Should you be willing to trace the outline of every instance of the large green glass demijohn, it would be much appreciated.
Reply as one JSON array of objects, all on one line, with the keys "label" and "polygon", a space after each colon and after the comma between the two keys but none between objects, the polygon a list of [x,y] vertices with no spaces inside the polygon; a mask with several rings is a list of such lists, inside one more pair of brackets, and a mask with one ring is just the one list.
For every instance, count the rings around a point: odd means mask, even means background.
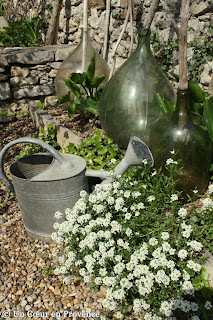
[{"label": "large green glass demijohn", "polygon": [[180,32],[178,32],[179,38],[179,75],[180,73],[179,87],[177,95],[177,102],[175,111],[167,113],[159,118],[152,127],[150,135],[150,148],[153,155],[156,168],[163,167],[164,172],[168,174],[168,172],[165,168],[166,159],[172,158],[171,150],[173,150],[177,153],[176,158],[181,160],[180,166],[182,167],[179,174],[175,175],[178,182],[177,188],[181,190],[186,201],[187,199],[186,195],[192,195],[196,187],[201,195],[205,190],[209,181],[209,177],[212,154],[212,143],[209,137],[204,118],[199,114],[192,112],[190,107],[188,90],[187,69],[187,27],[189,7],[189,0],[183,0],[182,7]]},{"label": "large green glass demijohn", "polygon": [[164,172],[169,173],[165,168],[165,164],[168,159],[173,157],[170,151],[174,150],[177,154],[176,157],[182,161],[180,165],[182,168],[180,172],[175,178],[179,180],[177,188],[183,191],[184,196],[187,194],[192,195],[192,191],[196,188],[198,189],[199,193],[203,193],[205,190],[209,181],[209,177],[212,151],[212,144],[207,131],[204,118],[199,114],[190,111],[190,106],[188,98],[188,89],[179,90],[177,93],[177,102],[175,111],[166,114],[160,117],[152,127],[150,135],[150,148],[152,152],[156,168],[163,167]]},{"label": "large green glass demijohn", "polygon": [[150,49],[150,29],[142,29],[139,36],[138,45],[135,51],[111,78],[104,89],[100,99],[99,110],[99,116],[101,124],[106,134],[122,147],[126,147],[131,136],[134,135],[140,137],[149,147],[149,141],[150,127],[160,116],[160,108],[156,99],[156,92],[163,94],[166,99],[172,103],[175,103],[175,95],[171,86],[166,76],[157,62]]},{"label": "large green glass demijohn", "polygon": [[108,80],[110,72],[110,69],[105,60],[97,53],[91,43],[89,33],[89,28],[81,28],[81,40],[79,44],[73,52],[64,60],[59,69],[56,75],[55,82],[56,96],[60,97],[66,94],[69,90],[64,81],[64,78],[68,79],[73,72],[78,73],[82,73],[86,71],[94,53],[96,52],[95,59],[95,76],[98,76],[104,74],[105,78],[102,84],[105,84]]}]

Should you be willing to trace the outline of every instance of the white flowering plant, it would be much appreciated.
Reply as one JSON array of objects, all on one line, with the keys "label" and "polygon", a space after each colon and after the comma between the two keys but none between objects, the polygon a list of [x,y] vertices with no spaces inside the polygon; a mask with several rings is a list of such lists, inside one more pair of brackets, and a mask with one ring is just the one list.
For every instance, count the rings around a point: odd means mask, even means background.
[{"label": "white flowering plant", "polygon": [[[189,213],[180,201],[181,193],[176,191],[173,177],[175,173],[175,162],[168,161],[166,165],[171,175],[166,177],[161,170],[154,170],[145,165],[142,169],[133,170],[122,177],[115,178],[112,184],[106,184],[96,185],[94,190],[90,195],[83,191],[79,200],[72,209],[65,209],[66,221],[54,225],[55,231],[51,238],[61,245],[61,251],[57,253],[59,264],[54,270],[55,274],[63,274],[67,277],[77,273],[83,278],[85,282],[97,287],[102,286],[106,287],[106,294],[102,303],[107,312],[106,316],[102,315],[100,320],[109,319],[122,319],[167,320],[183,319],[197,320],[201,319],[210,320],[212,312],[212,293],[206,272],[199,261],[206,243],[197,240],[193,227],[197,222],[190,223]],[[61,219],[62,213],[57,212],[56,217]]]}]

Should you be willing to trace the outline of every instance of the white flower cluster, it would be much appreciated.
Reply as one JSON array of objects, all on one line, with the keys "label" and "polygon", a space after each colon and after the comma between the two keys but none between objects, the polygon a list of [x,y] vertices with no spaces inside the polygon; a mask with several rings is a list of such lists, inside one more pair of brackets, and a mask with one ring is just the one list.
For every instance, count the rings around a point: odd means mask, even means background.
[{"label": "white flower cluster", "polygon": [[207,197],[208,198],[203,199],[203,204],[201,208],[202,211],[207,209],[211,209],[212,211],[213,207],[213,200],[211,198]]},{"label": "white flower cluster", "polygon": [[166,161],[166,165],[170,165],[173,164],[177,165],[179,163],[171,158],[168,158]]},{"label": "white flower cluster", "polygon": [[[56,275],[69,273],[70,269],[77,269],[85,282],[94,282],[97,286],[102,285],[106,287],[106,296],[103,300],[103,307],[115,313],[118,320],[123,318],[122,312],[116,312],[125,301],[129,301],[129,297],[133,297],[132,302],[134,314],[143,315],[145,320],[159,320],[168,319],[173,320],[173,310],[178,308],[184,312],[197,312],[197,305],[182,299],[176,300],[172,298],[168,300],[160,299],[159,293],[159,311],[153,311],[150,303],[154,291],[156,293],[167,290],[177,290],[181,293],[193,295],[194,291],[191,277],[187,270],[192,270],[196,273],[200,272],[202,266],[193,259],[202,249],[202,244],[195,240],[190,240],[192,226],[187,224],[184,219],[187,215],[187,209],[181,208],[178,212],[178,218],[181,222],[179,235],[181,245],[185,242],[185,247],[178,247],[178,241],[174,242],[174,236],[166,230],[144,241],[137,242],[137,247],[133,245],[135,238],[141,231],[134,227],[133,221],[141,215],[146,208],[156,200],[152,195],[141,199],[141,192],[134,190],[122,190],[121,182],[116,181],[111,184],[97,185],[94,192],[89,195],[84,191],[81,192],[81,197],[72,209],[65,209],[66,221],[54,225],[55,231],[51,237],[58,243],[66,246],[67,251],[60,256],[59,261],[60,265],[55,270]],[[178,200],[177,194],[171,194],[171,202]],[[56,218],[60,219],[63,215],[57,211]],[[207,303],[206,310],[211,306]]]}]

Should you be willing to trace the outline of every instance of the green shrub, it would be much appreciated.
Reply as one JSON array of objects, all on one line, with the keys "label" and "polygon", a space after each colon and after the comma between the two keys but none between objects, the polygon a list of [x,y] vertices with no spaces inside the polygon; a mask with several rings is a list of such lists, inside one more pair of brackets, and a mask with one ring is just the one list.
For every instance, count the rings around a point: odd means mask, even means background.
[{"label": "green shrub", "polygon": [[47,20],[43,18],[39,18],[38,15],[34,15],[31,20],[27,20],[23,15],[19,15],[20,17],[20,21],[15,22],[8,20],[9,27],[4,27],[3,30],[0,30],[0,46],[3,47],[20,47],[39,46],[41,43],[41,23]]}]

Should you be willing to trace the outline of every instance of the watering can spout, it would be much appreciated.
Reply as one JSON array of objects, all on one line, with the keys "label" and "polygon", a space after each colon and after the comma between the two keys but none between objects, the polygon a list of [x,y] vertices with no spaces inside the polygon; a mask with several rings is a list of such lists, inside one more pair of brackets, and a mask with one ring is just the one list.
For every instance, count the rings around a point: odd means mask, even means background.
[{"label": "watering can spout", "polygon": [[[121,161],[115,168],[113,172],[114,177],[115,176],[119,176],[123,174],[129,167],[134,166],[138,166],[147,163],[148,166],[152,167],[154,163],[153,157],[151,152],[148,147],[142,140],[135,136],[132,136],[130,139],[125,156],[124,157]],[[87,170],[85,174],[86,174],[86,176],[98,177],[102,179],[106,179],[101,183],[108,183],[112,181],[112,178],[110,172],[105,170]]]}]

